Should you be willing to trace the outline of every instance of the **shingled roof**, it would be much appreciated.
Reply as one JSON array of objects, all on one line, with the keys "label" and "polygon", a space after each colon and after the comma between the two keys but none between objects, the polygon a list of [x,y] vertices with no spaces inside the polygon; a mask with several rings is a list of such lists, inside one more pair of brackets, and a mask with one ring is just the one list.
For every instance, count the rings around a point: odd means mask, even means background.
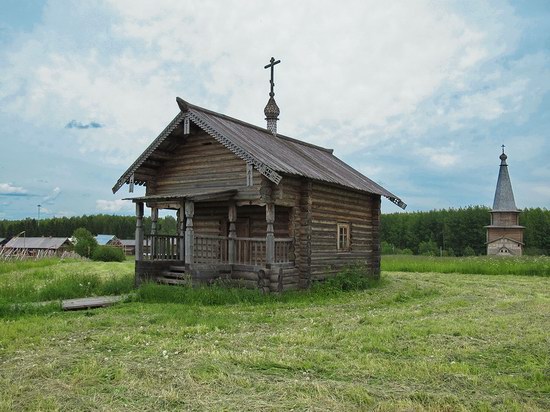
[{"label": "shingled roof", "polygon": [[126,183],[146,184],[146,179],[134,178],[135,175],[139,175],[140,168],[148,168],[148,161],[171,134],[184,123],[184,129],[193,123],[246,162],[251,164],[262,174],[278,185],[284,175],[300,176],[338,185],[356,190],[385,196],[403,209],[407,206],[401,199],[367,177],[363,175],[336,157],[331,149],[327,149],[279,134],[275,136],[268,130],[189,103],[176,98],[181,111],[164,130],[125,172],[113,187],[113,194]]},{"label": "shingled roof", "polygon": [[506,162],[507,156],[504,152],[500,156],[501,161],[495,194],[492,211],[502,212],[519,211],[516,206],[513,192],[511,182],[508,171],[508,166]]}]

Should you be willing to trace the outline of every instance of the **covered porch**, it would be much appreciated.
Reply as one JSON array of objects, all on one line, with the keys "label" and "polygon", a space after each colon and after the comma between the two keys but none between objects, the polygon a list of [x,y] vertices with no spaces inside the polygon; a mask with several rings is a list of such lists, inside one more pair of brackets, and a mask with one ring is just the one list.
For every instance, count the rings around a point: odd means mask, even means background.
[{"label": "covered porch", "polygon": [[[276,216],[274,203],[238,205],[234,199],[237,189],[209,191],[189,192],[183,194],[145,196],[131,199],[136,206],[136,283],[148,280],[173,284],[210,282],[217,279],[231,280],[252,288],[262,288],[270,291],[282,290],[284,274],[294,275],[293,281],[298,289],[298,272],[295,267],[294,239],[290,232],[289,217],[291,212],[288,208],[278,207]],[[167,235],[158,233],[158,216],[161,209],[176,210],[177,233]],[[147,207],[151,217],[151,228],[149,233],[144,232],[143,223]]]}]

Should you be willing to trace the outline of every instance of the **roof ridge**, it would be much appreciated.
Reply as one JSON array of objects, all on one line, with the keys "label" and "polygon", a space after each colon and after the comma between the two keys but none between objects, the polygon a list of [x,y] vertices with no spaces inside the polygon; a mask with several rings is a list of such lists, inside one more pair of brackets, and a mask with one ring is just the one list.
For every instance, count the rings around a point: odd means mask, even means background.
[{"label": "roof ridge", "polygon": [[[242,125],[253,128],[257,130],[265,133],[271,137],[274,135],[267,129],[261,127],[241,120],[218,112],[213,111],[197,105],[190,103],[186,101],[187,105],[191,108],[211,114],[215,116],[223,118]],[[331,155],[334,150],[320,146],[284,135],[277,133],[276,137],[285,140],[306,146],[330,153]]]}]

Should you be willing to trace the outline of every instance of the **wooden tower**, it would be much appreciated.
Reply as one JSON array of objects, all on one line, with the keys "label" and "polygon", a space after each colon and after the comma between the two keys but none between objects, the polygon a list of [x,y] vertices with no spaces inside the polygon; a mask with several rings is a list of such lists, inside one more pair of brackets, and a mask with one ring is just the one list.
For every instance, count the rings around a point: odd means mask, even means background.
[{"label": "wooden tower", "polygon": [[518,256],[522,255],[523,249],[523,235],[524,227],[519,225],[519,215],[521,211],[516,207],[511,182],[508,171],[507,156],[504,152],[504,146],[502,146],[502,154],[499,156],[501,161],[497,183],[493,206],[491,212],[491,224],[487,227],[487,255],[495,255],[508,256],[513,255]]}]

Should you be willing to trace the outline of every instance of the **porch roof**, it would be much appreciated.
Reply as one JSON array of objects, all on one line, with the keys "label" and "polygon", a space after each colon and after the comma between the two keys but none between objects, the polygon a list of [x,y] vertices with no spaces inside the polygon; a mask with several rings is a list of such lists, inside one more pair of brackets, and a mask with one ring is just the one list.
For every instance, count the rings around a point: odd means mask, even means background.
[{"label": "porch roof", "polygon": [[198,189],[191,189],[184,192],[160,195],[153,195],[129,198],[125,198],[124,200],[132,200],[134,203],[139,202],[162,202],[178,200],[208,201],[223,200],[229,200],[238,192],[239,188],[237,187],[220,190],[221,189],[213,189],[209,190],[204,188]]}]

